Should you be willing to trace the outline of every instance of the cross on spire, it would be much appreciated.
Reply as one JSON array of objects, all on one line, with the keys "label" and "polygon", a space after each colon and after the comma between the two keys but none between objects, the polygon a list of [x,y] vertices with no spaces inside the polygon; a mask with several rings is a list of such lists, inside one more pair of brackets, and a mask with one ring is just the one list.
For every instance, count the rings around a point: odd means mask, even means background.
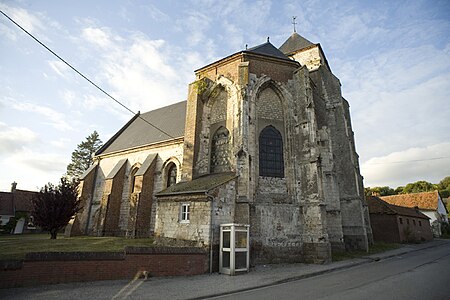
[{"label": "cross on spire", "polygon": [[295,22],[296,18],[297,18],[297,16],[293,16],[292,19],[292,21],[294,32],[296,32],[296,26],[297,22]]}]

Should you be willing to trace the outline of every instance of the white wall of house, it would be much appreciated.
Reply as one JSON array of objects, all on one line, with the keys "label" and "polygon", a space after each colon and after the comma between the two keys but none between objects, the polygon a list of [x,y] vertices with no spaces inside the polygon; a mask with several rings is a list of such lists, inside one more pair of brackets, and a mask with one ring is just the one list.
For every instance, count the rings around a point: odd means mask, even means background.
[{"label": "white wall of house", "polygon": [[443,220],[444,221],[448,223],[449,222],[446,209],[441,197],[439,195],[438,202],[438,207],[437,211],[441,216]]}]

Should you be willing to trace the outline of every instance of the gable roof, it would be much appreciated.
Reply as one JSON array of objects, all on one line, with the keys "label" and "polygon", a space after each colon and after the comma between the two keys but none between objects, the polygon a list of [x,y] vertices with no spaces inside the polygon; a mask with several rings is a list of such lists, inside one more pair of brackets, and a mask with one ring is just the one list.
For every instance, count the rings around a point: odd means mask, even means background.
[{"label": "gable roof", "polygon": [[388,196],[379,197],[384,201],[390,204],[406,207],[416,207],[416,205],[419,209],[428,210],[437,210],[438,208],[439,195],[438,191],[434,191],[430,192],[425,192],[408,194],[404,194]]},{"label": "gable roof", "polygon": [[[108,141],[96,153],[96,155],[106,154],[133,148],[182,137],[184,136],[186,109],[186,101],[182,101],[171,105],[147,112],[143,114],[137,114],[125,125]],[[171,135],[172,137],[168,136],[141,119],[142,118]]]},{"label": "gable roof", "polygon": [[31,199],[36,196],[40,193],[38,192],[15,189],[13,193],[13,199],[16,212],[17,211],[31,211],[32,207],[31,206]]},{"label": "gable roof", "polygon": [[291,59],[286,56],[283,52],[278,49],[269,42],[267,42],[245,50],[246,51],[243,52],[260,54],[274,57],[291,60]]},{"label": "gable roof", "polygon": [[313,45],[316,45],[305,38],[299,35],[298,33],[294,32],[280,47],[279,49],[282,53],[287,54],[298,51],[299,50]]},{"label": "gable roof", "polygon": [[179,194],[196,193],[204,193],[229,181],[237,177],[235,173],[229,172],[221,173],[204,175],[190,181],[184,182],[180,182],[176,184],[171,186],[164,190],[156,194],[156,196],[166,196]]},{"label": "gable roof", "polygon": [[406,207],[399,206],[390,204],[375,196],[368,196],[367,199],[370,214],[380,214],[397,215],[413,217],[424,219],[429,219],[425,214],[421,213],[418,209]]},{"label": "gable roof", "polygon": [[14,210],[12,193],[10,192],[0,192],[0,215],[14,215]]}]

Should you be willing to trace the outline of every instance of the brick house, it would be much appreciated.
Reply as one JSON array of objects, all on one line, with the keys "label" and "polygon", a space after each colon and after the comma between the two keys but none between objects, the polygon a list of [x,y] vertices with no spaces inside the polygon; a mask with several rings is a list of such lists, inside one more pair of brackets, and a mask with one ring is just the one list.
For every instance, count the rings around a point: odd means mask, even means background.
[{"label": "brick house", "polygon": [[430,224],[429,219],[425,214],[421,213],[419,209],[415,208],[409,208],[390,204],[375,196],[366,197],[369,208],[370,218],[374,241],[379,242],[399,243],[406,242],[423,242],[432,240],[433,236]]},{"label": "brick house", "polygon": [[394,205],[413,208],[416,207],[424,214],[429,217],[429,221],[432,227],[434,236],[436,237],[440,237],[442,233],[441,230],[441,222],[449,223],[448,216],[447,217],[448,212],[446,207],[438,191],[432,191],[430,192],[422,192],[418,193],[404,194],[388,196],[382,196],[381,199],[386,202]]},{"label": "brick house", "polygon": [[36,231],[36,227],[33,223],[33,218],[31,214],[31,199],[39,193],[37,192],[22,190],[17,189],[17,183],[12,183],[11,192],[0,192],[0,225],[6,225],[10,219],[15,217],[21,215],[17,222],[13,232],[15,234],[27,233]]},{"label": "brick house", "polygon": [[[182,240],[218,250],[219,225],[225,223],[250,224],[251,259],[253,263],[278,262],[328,262],[331,258],[331,250],[356,249],[367,250],[372,237],[357,153],[355,149],[348,102],[342,97],[339,79],[332,73],[320,44],[314,44],[294,32],[279,49],[269,42],[234,53],[195,71],[196,81],[189,85],[187,100],[135,116],[96,153],[93,166],[81,177],[81,198],[85,208],[76,217],[70,229],[72,235],[118,235],[136,237],[153,235],[157,238]],[[145,120],[158,127],[160,131],[149,125]]]}]

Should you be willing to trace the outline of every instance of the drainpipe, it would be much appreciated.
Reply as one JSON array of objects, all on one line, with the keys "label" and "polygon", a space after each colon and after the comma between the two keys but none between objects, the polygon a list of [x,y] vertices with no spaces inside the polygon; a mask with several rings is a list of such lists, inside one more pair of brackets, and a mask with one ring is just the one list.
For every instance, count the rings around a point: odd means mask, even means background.
[{"label": "drainpipe", "polygon": [[213,225],[213,207],[214,197],[206,192],[205,191],[205,195],[211,200],[210,219],[210,231],[209,246],[210,250],[209,269],[209,273],[212,274],[213,259],[213,236],[214,232]]}]

